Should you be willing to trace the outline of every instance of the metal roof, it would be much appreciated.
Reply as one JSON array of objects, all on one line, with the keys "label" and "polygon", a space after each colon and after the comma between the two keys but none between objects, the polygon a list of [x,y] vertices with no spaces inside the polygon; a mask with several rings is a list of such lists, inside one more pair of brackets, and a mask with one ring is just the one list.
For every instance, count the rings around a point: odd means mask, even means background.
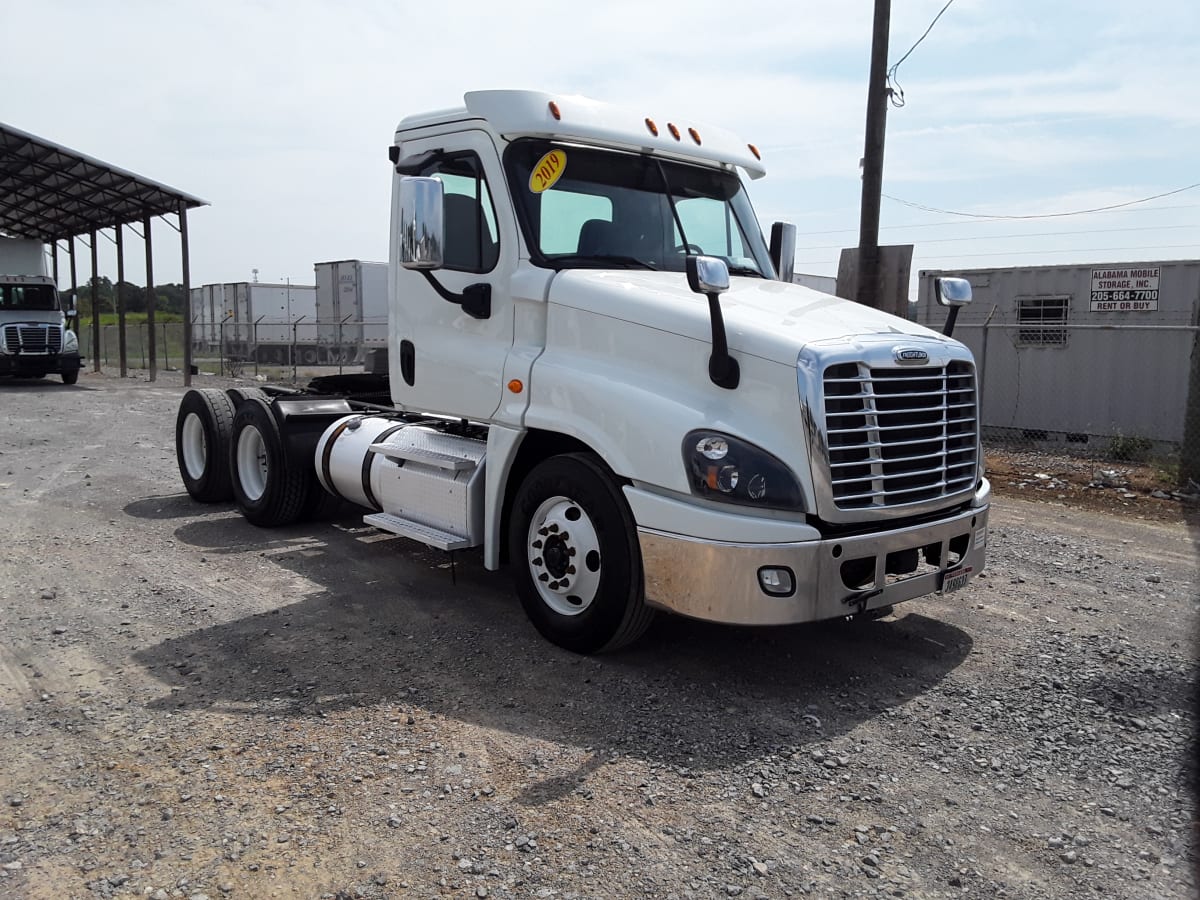
[{"label": "metal roof", "polygon": [[146,217],[179,212],[181,203],[190,208],[208,205],[206,201],[0,122],[0,231],[10,236],[51,241],[83,234],[92,230],[141,221]]}]

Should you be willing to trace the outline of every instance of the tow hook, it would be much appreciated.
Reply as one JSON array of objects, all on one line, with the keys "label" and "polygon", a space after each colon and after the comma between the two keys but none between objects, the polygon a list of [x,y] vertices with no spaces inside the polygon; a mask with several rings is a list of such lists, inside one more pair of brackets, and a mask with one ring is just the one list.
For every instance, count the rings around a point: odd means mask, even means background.
[{"label": "tow hook", "polygon": [[843,603],[849,606],[857,606],[856,614],[861,614],[865,612],[868,601],[874,597],[882,594],[884,589],[876,589],[872,590],[860,591],[849,594],[843,599]]}]

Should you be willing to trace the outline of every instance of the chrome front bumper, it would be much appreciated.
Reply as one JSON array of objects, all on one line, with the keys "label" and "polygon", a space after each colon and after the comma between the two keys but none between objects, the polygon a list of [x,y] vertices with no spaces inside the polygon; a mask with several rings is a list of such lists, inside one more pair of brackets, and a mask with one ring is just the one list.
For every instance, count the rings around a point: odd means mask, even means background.
[{"label": "chrome front bumper", "polygon": [[[724,543],[639,527],[647,603],[692,618],[731,624],[756,625],[792,624],[840,617],[939,592],[947,571],[968,571],[967,580],[979,574],[984,568],[990,491],[985,484],[972,508],[949,519],[921,525],[854,536],[793,543]],[[793,573],[794,589],[789,596],[771,596],[759,584],[760,569],[784,567]],[[922,565],[911,575],[887,575],[888,559],[916,551]],[[853,565],[853,583],[848,585],[842,575],[848,561],[860,561]],[[952,542],[962,557],[948,567]]]}]

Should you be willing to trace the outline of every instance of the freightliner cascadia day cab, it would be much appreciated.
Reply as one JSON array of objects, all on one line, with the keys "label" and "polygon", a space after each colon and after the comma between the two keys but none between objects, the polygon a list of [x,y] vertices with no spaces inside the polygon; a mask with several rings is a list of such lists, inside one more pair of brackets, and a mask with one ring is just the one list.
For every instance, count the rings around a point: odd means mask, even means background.
[{"label": "freightliner cascadia day cab", "polygon": [[77,334],[69,326],[69,320],[75,317],[75,310],[62,308],[54,281],[47,270],[44,245],[40,241],[0,237],[0,376],[40,377],[57,373],[65,384],[76,384],[81,363]]},{"label": "freightliner cascadia day cab", "polygon": [[[388,379],[362,375],[315,379],[306,390],[192,390],[183,398],[176,425],[179,467],[189,493],[201,501],[234,499],[247,519],[263,527],[291,523],[339,499],[364,507],[370,525],[445,550],[480,547],[485,568],[511,567],[523,609],[546,639],[581,654],[613,649],[638,638],[658,609],[725,624],[770,625],[880,614],[902,600],[959,589],[983,569],[990,494],[978,438],[976,367],[963,344],[914,323],[790,283],[794,228],[776,224],[769,249],[738,173],[765,175],[759,151],[725,131],[573,97],[521,91],[468,92],[464,107],[402,119],[389,152],[393,168]],[[947,278],[939,298],[949,306],[969,301],[969,286]]]}]

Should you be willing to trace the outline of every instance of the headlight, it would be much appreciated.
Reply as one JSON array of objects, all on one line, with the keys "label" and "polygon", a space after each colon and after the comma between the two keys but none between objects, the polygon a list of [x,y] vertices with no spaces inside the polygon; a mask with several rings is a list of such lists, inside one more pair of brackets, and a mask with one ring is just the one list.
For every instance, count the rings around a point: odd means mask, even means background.
[{"label": "headlight", "polygon": [[71,329],[66,329],[64,332],[63,351],[68,352],[77,352],[79,348],[77,335]]},{"label": "headlight", "polygon": [[784,463],[765,451],[737,438],[716,432],[692,431],[684,438],[682,451],[692,493],[707,499],[736,504],[779,509],[804,509],[803,495],[797,479]]}]

